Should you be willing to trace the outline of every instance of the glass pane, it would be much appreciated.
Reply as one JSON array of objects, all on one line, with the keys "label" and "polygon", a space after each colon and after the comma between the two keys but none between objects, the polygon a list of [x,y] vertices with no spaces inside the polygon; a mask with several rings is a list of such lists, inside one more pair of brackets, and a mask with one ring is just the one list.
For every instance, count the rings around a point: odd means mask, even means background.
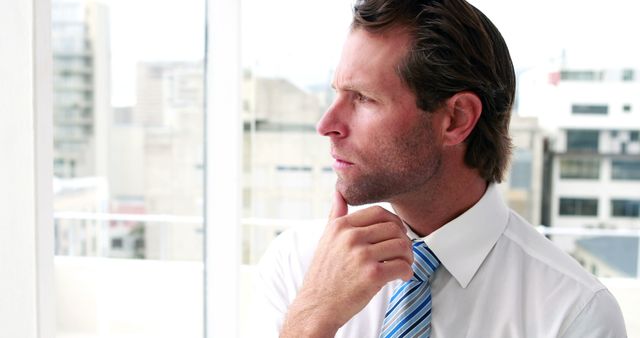
[{"label": "glass pane", "polygon": [[640,180],[640,160],[612,160],[612,180]]},{"label": "glass pane", "polygon": [[126,0],[52,0],[52,37],[54,77],[54,185],[57,321],[57,337],[203,337],[203,299],[203,180],[205,0],[168,1]]},{"label": "glass pane", "polygon": [[560,160],[560,177],[564,179],[598,179],[600,174],[600,160],[596,158],[584,158],[586,159],[578,158],[568,158]]},{"label": "glass pane", "polygon": [[591,130],[567,130],[567,151],[593,152],[597,152],[599,144],[599,131]]},{"label": "glass pane", "polygon": [[568,198],[560,198],[560,215],[573,216],[597,216],[598,212],[598,199],[590,199]]}]

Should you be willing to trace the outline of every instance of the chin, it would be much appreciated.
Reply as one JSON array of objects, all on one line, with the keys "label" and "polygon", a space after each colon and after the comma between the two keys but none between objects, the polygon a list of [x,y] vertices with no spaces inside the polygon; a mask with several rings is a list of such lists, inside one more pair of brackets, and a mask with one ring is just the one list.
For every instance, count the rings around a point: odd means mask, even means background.
[{"label": "chin", "polygon": [[362,189],[366,187],[364,187],[355,185],[345,186],[341,184],[337,184],[336,188],[341,194],[349,206],[356,206],[387,201],[385,192],[381,191],[374,191],[370,189]]}]

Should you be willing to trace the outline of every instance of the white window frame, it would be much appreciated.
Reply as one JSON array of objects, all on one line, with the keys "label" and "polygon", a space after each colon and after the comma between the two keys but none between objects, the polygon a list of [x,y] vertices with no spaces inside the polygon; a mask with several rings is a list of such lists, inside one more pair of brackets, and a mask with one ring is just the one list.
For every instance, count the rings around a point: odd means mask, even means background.
[{"label": "white window frame", "polygon": [[4,157],[0,169],[0,182],[2,198],[0,202],[0,322],[0,337],[46,338],[55,337],[55,321],[53,257],[52,182],[52,93],[50,19],[50,0],[32,0],[28,1],[0,1],[0,110],[0,153]]},{"label": "white window frame", "polygon": [[237,337],[239,333],[239,275],[241,259],[241,183],[242,167],[241,163],[242,139],[241,101],[240,28],[240,2],[235,0],[208,0],[207,11],[206,111],[205,138],[205,166],[206,170],[205,191],[205,338]]},{"label": "white window frame", "polygon": [[[50,27],[51,0],[0,1],[0,76],[0,104],[2,108],[0,120],[0,152],[8,165],[0,165],[0,180],[3,176],[3,203],[0,207],[0,320],[0,337],[51,338],[56,336],[54,271],[53,196],[52,188],[53,166],[52,68]],[[238,293],[241,245],[240,218],[241,194],[241,146],[242,126],[240,114],[240,82],[239,3],[234,0],[208,0],[207,41],[208,45],[207,74],[206,170],[206,230],[205,261],[207,273],[205,279],[205,337],[236,337],[238,333]]]}]

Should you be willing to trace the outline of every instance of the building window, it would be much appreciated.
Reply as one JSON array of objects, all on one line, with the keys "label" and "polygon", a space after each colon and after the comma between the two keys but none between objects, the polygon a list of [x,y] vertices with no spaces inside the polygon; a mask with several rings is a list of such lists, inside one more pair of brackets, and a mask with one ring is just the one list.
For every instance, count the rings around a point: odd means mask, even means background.
[{"label": "building window", "polygon": [[122,249],[123,247],[123,239],[118,237],[111,239],[111,249]]},{"label": "building window", "polygon": [[617,199],[613,199],[611,203],[612,216],[623,217],[636,217],[640,216],[640,200],[633,200]]},{"label": "building window", "polygon": [[560,198],[560,215],[569,216],[597,216],[598,208],[598,200],[596,199],[565,198]]},{"label": "building window", "polygon": [[633,81],[634,79],[634,70],[632,69],[627,69],[623,70],[622,80],[625,81]]},{"label": "building window", "polygon": [[640,160],[612,160],[612,179],[617,180],[640,180]]},{"label": "building window", "polygon": [[595,158],[567,158],[565,159],[561,159],[560,164],[560,177],[564,179],[591,179],[595,180],[599,179],[600,171],[600,160]]},{"label": "building window", "polygon": [[598,71],[586,71],[564,70],[560,72],[561,80],[578,81],[598,81],[602,79],[602,72]]},{"label": "building window", "polygon": [[608,105],[587,105],[576,104],[572,105],[572,113],[575,114],[588,114],[603,115],[607,115],[608,113]]},{"label": "building window", "polygon": [[630,142],[631,141],[637,141],[639,140],[640,132],[636,131],[631,131],[629,135]]},{"label": "building window", "polygon": [[311,172],[312,168],[308,166],[294,166],[278,165],[276,168],[277,171],[282,172]]},{"label": "building window", "polygon": [[623,107],[623,112],[627,113],[630,112],[631,112],[631,105],[629,104],[624,104]]},{"label": "building window", "polygon": [[586,152],[590,152],[597,153],[599,146],[599,131],[595,130],[567,130],[567,151]]}]

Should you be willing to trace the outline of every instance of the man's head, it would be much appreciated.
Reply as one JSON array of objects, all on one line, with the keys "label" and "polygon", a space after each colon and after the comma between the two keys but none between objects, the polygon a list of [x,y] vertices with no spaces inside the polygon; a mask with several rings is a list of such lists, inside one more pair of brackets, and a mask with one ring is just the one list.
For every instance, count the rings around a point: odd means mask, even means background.
[{"label": "man's head", "polygon": [[361,0],[356,2],[354,9],[353,29],[363,29],[372,33],[379,33],[402,27],[410,33],[412,40],[408,52],[397,68],[402,81],[416,94],[418,107],[426,112],[434,112],[448,98],[459,92],[468,91],[475,93],[481,100],[482,112],[475,128],[466,140],[467,146],[465,161],[467,165],[478,170],[481,176],[488,182],[501,182],[508,163],[511,147],[508,129],[511,108],[515,92],[515,76],[511,59],[506,44],[498,30],[485,15],[464,0]]},{"label": "man's head", "polygon": [[421,4],[411,1],[364,0],[356,3],[352,30],[347,39],[334,79],[336,99],[317,125],[318,132],[331,138],[334,167],[338,175],[337,187],[350,205],[381,201],[394,202],[420,191],[434,193],[437,188],[471,170],[488,182],[500,181],[508,159],[510,144],[508,135],[509,111],[513,97],[514,83],[512,66],[503,40],[485,17],[476,10],[460,0]]}]

